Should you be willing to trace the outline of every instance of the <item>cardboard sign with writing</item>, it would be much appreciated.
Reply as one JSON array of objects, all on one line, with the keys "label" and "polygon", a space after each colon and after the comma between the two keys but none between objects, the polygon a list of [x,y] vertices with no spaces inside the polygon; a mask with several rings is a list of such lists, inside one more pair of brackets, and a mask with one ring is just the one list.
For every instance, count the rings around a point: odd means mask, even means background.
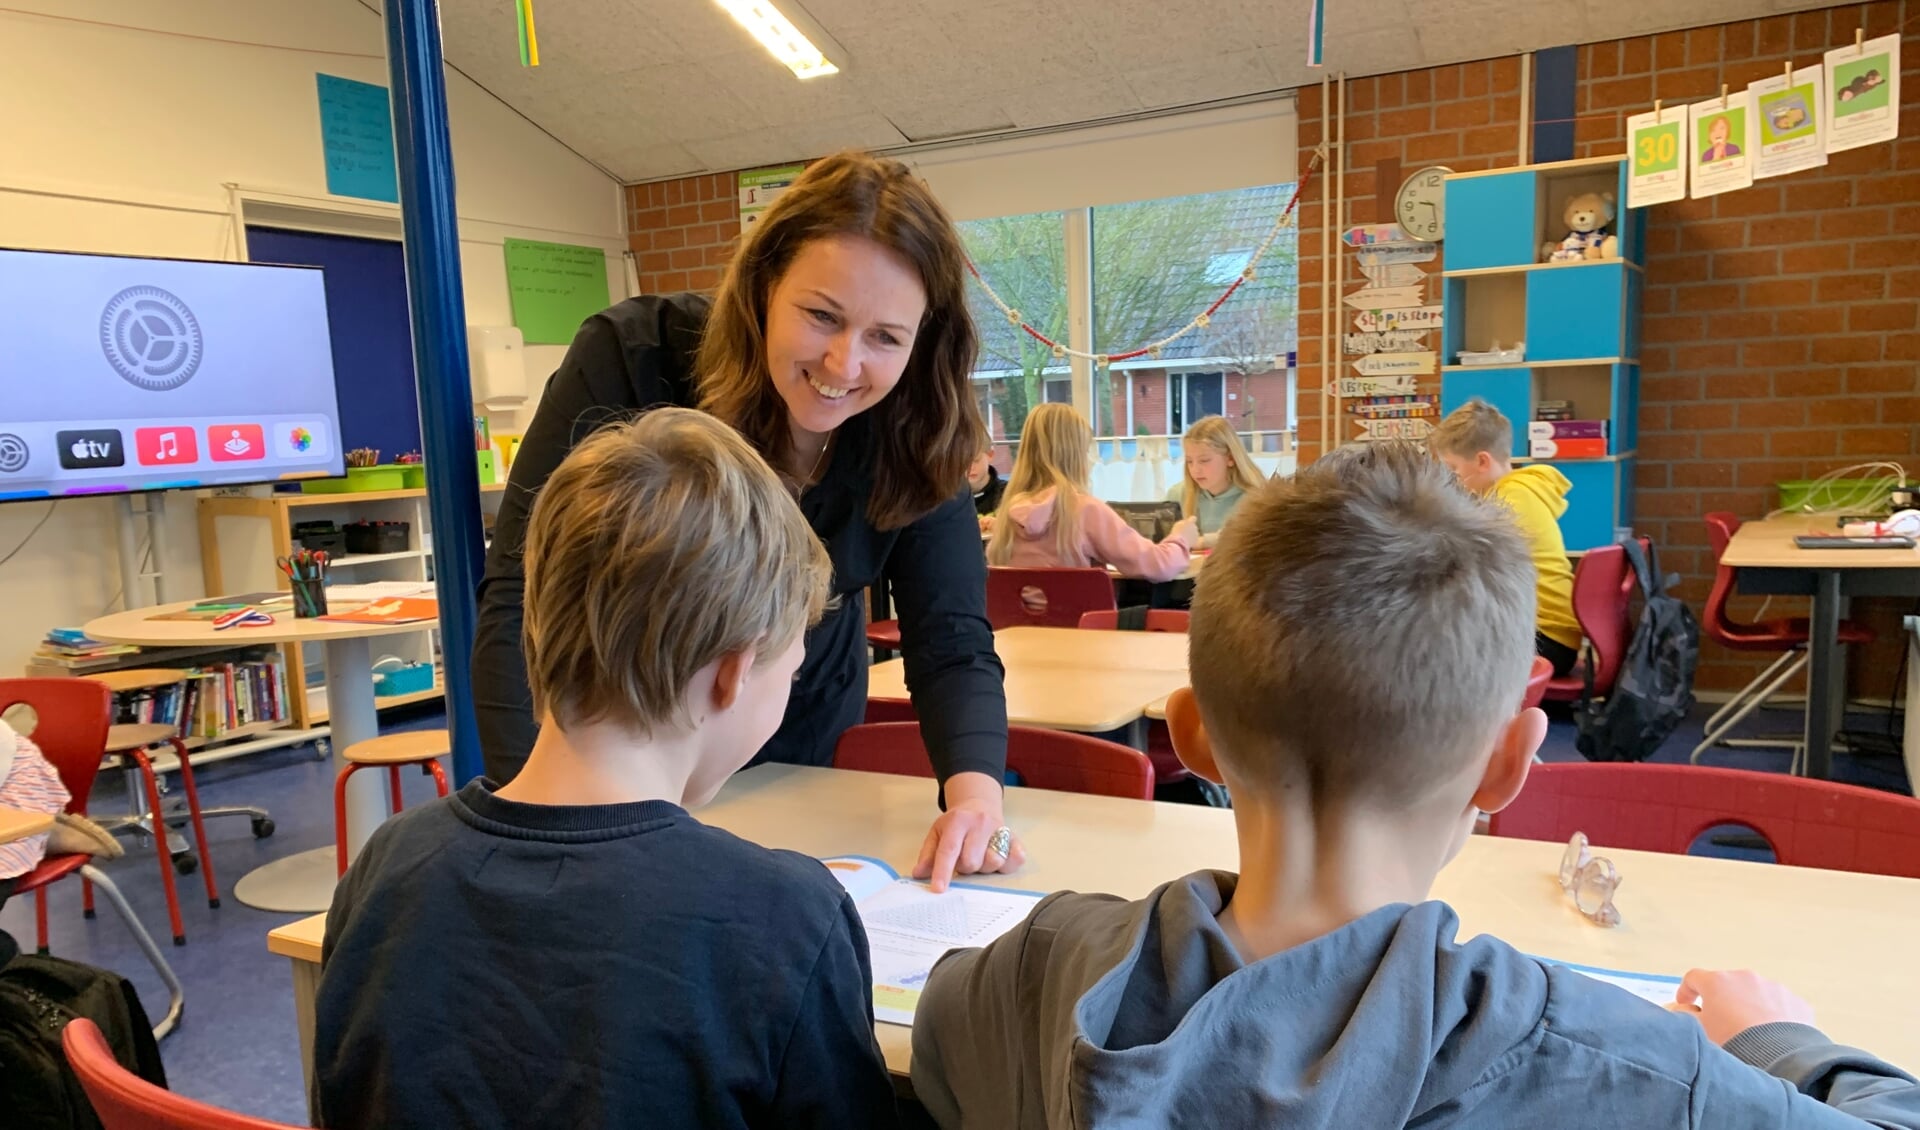
[{"label": "cardboard sign with writing", "polygon": [[1394,418],[1432,417],[1438,415],[1438,397],[1434,395],[1379,397],[1366,399],[1346,406],[1349,411],[1358,416],[1377,419]]},{"label": "cardboard sign with writing", "polygon": [[1368,246],[1357,251],[1356,255],[1363,269],[1391,265],[1409,265],[1432,261],[1438,254],[1438,244],[1424,241]]},{"label": "cardboard sign with writing", "polygon": [[1416,386],[1415,374],[1410,372],[1402,375],[1388,375],[1361,377],[1343,377],[1338,380],[1338,394],[1343,398],[1402,395],[1414,393]]},{"label": "cardboard sign with writing", "polygon": [[1404,440],[1423,441],[1430,437],[1435,427],[1433,420],[1414,416],[1413,418],[1355,419],[1354,423],[1362,429],[1359,438],[1362,442],[1374,442],[1386,440]]},{"label": "cardboard sign with writing", "polygon": [[1350,308],[1364,310],[1387,310],[1421,306],[1425,304],[1424,286],[1416,284],[1400,286],[1369,286],[1342,299],[1344,305]]},{"label": "cardboard sign with writing", "polygon": [[1389,332],[1405,330],[1428,330],[1440,328],[1442,321],[1442,306],[1423,306],[1410,308],[1362,310],[1355,316],[1354,329],[1364,332]]},{"label": "cardboard sign with writing", "polygon": [[1381,376],[1401,374],[1429,375],[1435,372],[1436,355],[1433,351],[1379,353],[1361,358],[1353,363],[1354,369],[1365,376]]},{"label": "cardboard sign with writing", "polygon": [[1352,247],[1361,247],[1384,244],[1395,244],[1411,242],[1405,231],[1396,223],[1383,223],[1354,226],[1342,233],[1341,238],[1346,245]]},{"label": "cardboard sign with writing", "polygon": [[1345,335],[1345,352],[1352,355],[1383,353],[1398,353],[1419,351],[1425,347],[1425,331],[1397,331],[1389,333],[1350,333]]}]

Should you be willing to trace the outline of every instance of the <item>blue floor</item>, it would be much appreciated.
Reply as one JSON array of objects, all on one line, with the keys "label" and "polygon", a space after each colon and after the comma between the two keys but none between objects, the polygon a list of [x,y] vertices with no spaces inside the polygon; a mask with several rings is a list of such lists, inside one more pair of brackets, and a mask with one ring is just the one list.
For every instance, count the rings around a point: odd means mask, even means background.
[{"label": "blue floor", "polygon": [[[207,907],[198,875],[178,879],[188,945],[167,946],[165,909],[152,850],[135,849],[106,868],[162,946],[187,989],[184,1022],[161,1046],[172,1089],[221,1107],[303,1126],[306,1120],[288,962],[265,951],[265,933],[299,915],[265,913],[247,908],[232,897],[233,884],[250,869],[288,854],[332,843],[331,772],[309,745],[209,765],[198,774],[203,805],[248,804],[269,808],[278,827],[273,837],[256,842],[243,819],[210,822],[209,832],[224,903],[218,911]],[[165,991],[108,907],[92,922],[81,918],[78,882],[57,883],[50,893],[53,951],[58,955],[111,968],[131,977],[156,1018],[164,1007]],[[1842,781],[1905,792],[1906,778],[1898,757],[1837,757],[1836,774]],[[1710,763],[1784,773],[1788,754],[1756,751],[1717,751]],[[32,898],[16,899],[0,911],[0,926],[31,947]],[[1681,763],[1697,740],[1708,708],[1702,707],[1654,760]],[[1550,761],[1578,760],[1572,723],[1556,719],[1542,753]],[[387,731],[442,726],[441,713],[427,708],[410,714],[391,712],[382,720]],[[125,810],[117,774],[103,774],[91,804],[97,814]],[[1797,713],[1767,713],[1752,729],[1785,730],[1799,723]],[[429,779],[407,773],[408,804],[423,802],[433,794]],[[1884,714],[1850,718],[1857,728],[1885,730]],[[1741,854],[1707,847],[1717,854]]]}]

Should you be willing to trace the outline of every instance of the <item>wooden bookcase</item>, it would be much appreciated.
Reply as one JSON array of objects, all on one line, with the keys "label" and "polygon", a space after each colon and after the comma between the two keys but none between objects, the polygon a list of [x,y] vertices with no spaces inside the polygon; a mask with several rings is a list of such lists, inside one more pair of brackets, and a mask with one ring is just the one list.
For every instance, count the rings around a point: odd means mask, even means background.
[{"label": "wooden bookcase", "polygon": [[[432,530],[424,489],[327,494],[283,493],[247,497],[213,496],[200,499],[198,514],[204,583],[209,596],[290,588],[286,577],[275,567],[275,559],[296,549],[292,531],[297,522],[329,519],[341,525],[360,520],[408,522],[408,548],[390,553],[342,555],[333,559],[331,579],[339,584],[396,581],[430,582],[433,578]],[[294,726],[305,729],[327,724],[322,649],[286,644],[285,651]],[[438,629],[381,636],[376,642],[376,659],[389,655],[411,662],[435,663],[435,687],[416,693],[376,698],[377,706],[386,708],[439,698],[443,693]],[[501,483],[481,485],[481,503],[489,524],[507,487]]]}]

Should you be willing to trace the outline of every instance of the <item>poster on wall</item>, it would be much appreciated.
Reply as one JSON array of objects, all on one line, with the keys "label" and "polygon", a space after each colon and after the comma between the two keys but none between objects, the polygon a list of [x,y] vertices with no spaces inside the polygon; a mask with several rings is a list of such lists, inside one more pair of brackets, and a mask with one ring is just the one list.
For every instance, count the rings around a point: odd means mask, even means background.
[{"label": "poster on wall", "polygon": [[1826,153],[1835,153],[1897,138],[1899,129],[1900,87],[1900,35],[1896,33],[1825,53],[1825,88],[1829,93]]},{"label": "poster on wall", "polygon": [[1817,65],[1761,80],[1748,86],[1753,104],[1755,151],[1753,174],[1756,179],[1770,178],[1825,165],[1827,157],[1823,142],[1821,92],[1824,67]]},{"label": "poster on wall", "polygon": [[741,231],[745,233],[757,224],[767,208],[799,175],[806,166],[798,164],[742,171],[738,176],[739,204]]},{"label": "poster on wall", "polygon": [[1688,108],[1692,144],[1688,152],[1693,165],[1690,180],[1692,197],[1696,199],[1749,187],[1753,181],[1750,128],[1750,95],[1745,91],[1693,105]]},{"label": "poster on wall", "polygon": [[397,179],[394,137],[386,87],[317,72],[318,105],[327,190],[331,194],[397,204]]},{"label": "poster on wall", "polygon": [[611,305],[604,250],[598,248],[509,238],[504,240],[504,252],[513,322],[521,330],[526,344],[570,344],[584,321]]},{"label": "poster on wall", "polygon": [[1663,108],[1627,118],[1630,158],[1630,173],[1627,208],[1635,208],[1682,199],[1686,196],[1688,163],[1685,157],[1682,134],[1687,120],[1686,107]]}]

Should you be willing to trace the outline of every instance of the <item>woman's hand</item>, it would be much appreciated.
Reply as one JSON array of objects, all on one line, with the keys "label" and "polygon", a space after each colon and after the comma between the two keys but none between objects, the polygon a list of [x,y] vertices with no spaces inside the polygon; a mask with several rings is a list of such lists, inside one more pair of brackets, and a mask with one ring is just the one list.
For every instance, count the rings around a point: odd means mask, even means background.
[{"label": "woman's hand", "polygon": [[985,773],[967,772],[954,775],[945,784],[947,810],[935,821],[924,842],[913,872],[914,878],[930,880],[933,891],[944,891],[955,874],[1014,871],[1025,861],[1025,851],[1017,836],[1013,837],[1004,857],[992,849],[989,842],[994,832],[1004,826],[1002,784]]}]

